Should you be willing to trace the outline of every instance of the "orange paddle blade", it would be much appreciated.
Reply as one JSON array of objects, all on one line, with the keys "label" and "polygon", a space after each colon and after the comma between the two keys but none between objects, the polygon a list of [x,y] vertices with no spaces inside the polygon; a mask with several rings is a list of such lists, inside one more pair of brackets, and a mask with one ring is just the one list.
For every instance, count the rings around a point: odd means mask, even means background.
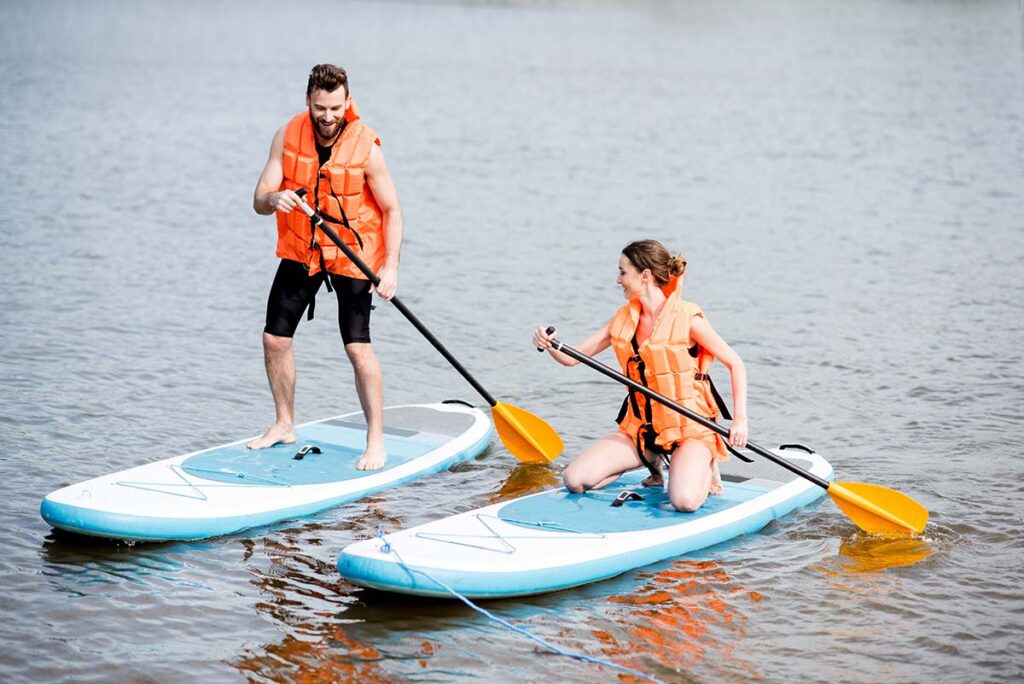
[{"label": "orange paddle blade", "polygon": [[555,459],[563,451],[563,442],[557,432],[543,420],[521,408],[499,402],[492,407],[492,415],[497,433],[508,450],[520,461],[528,463],[546,463]]},{"label": "orange paddle blade", "polygon": [[877,485],[852,482],[831,482],[827,491],[835,502],[857,526],[868,533],[903,537],[919,535],[923,531],[928,519],[928,511],[913,499],[897,491]]}]

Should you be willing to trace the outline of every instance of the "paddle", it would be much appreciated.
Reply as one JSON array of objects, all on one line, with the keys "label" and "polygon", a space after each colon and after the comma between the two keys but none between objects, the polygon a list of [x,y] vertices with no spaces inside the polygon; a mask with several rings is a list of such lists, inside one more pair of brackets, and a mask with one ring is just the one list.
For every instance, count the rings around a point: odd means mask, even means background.
[{"label": "paddle", "polygon": [[[927,510],[913,499],[899,492],[877,485],[853,482],[830,482],[782,458],[753,442],[748,442],[746,448],[825,489],[836,504],[859,527],[868,533],[895,536],[908,536],[921,534],[929,518]],[[588,366],[727,438],[730,434],[728,429],[684,407],[638,383],[604,364],[554,338],[551,345],[558,351]],[[554,333],[554,327],[548,327],[548,334]]]},{"label": "paddle", "polygon": [[[519,407],[499,402],[484,388],[396,296],[389,300],[409,321],[472,386],[490,405],[497,433],[508,450],[519,460],[525,462],[548,462],[554,460],[562,451],[563,443],[556,431],[542,419]],[[304,202],[300,200],[300,207],[323,233],[328,236],[374,285],[379,285],[379,277],[339,237],[335,231],[325,223],[322,217]],[[301,199],[308,191],[303,188],[295,192]]]}]

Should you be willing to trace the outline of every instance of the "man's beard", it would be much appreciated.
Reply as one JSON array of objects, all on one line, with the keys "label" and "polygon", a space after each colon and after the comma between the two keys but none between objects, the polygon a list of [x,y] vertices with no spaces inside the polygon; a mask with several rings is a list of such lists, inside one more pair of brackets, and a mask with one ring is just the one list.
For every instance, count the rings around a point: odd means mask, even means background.
[{"label": "man's beard", "polygon": [[336,120],[332,123],[326,124],[316,120],[316,127],[318,134],[322,139],[327,140],[333,139],[337,134],[341,125],[341,120]]}]

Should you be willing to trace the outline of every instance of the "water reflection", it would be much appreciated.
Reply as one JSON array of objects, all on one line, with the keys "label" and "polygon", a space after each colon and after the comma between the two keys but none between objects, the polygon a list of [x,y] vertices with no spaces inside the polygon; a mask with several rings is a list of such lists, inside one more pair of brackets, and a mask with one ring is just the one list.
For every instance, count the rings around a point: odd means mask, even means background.
[{"label": "water reflection", "polygon": [[379,667],[380,653],[372,647],[362,643],[348,634],[343,617],[351,588],[338,577],[330,560],[314,555],[320,546],[321,528],[317,525],[287,530],[278,535],[255,540],[242,540],[251,584],[256,587],[261,598],[252,604],[261,617],[275,625],[283,634],[280,641],[246,649],[243,655],[230,663],[251,681],[273,680],[348,681],[384,682],[388,680]]},{"label": "water reflection", "polygon": [[[347,515],[339,525],[308,523],[257,539],[244,539],[243,561],[261,598],[252,604],[259,615],[282,632],[281,640],[248,648],[230,664],[250,681],[339,681],[386,682],[395,680],[380,664],[394,658],[394,654],[384,654],[364,636],[353,632],[353,626],[364,625],[364,620],[349,613],[350,608],[358,603],[356,595],[362,591],[345,582],[337,573],[335,558],[340,544],[365,535],[379,526],[389,529],[402,528],[403,518],[388,513],[386,497],[369,497],[362,502],[363,508],[357,515]],[[423,660],[423,667],[435,649],[435,644],[423,640],[404,656]]]},{"label": "water reflection", "polygon": [[[394,680],[396,660],[422,669],[443,646],[443,641],[423,637],[424,618],[433,629],[462,627],[466,618],[466,608],[459,603],[383,593],[352,586],[336,573],[336,554],[344,544],[373,534],[379,528],[390,531],[408,526],[403,518],[389,513],[387,497],[371,497],[362,501],[362,510],[336,525],[312,523],[278,531],[265,537],[240,540],[244,548],[242,557],[261,598],[252,604],[261,617],[274,625],[283,633],[279,641],[252,646],[229,663],[250,681],[279,680],[352,681],[379,682]],[[560,476],[546,464],[518,464],[488,498],[490,503],[503,501],[560,484]]]},{"label": "water reflection", "polygon": [[44,539],[40,552],[43,563],[43,574],[56,581],[58,590],[78,595],[86,595],[86,590],[95,585],[121,585],[126,582],[140,587],[162,581],[205,589],[204,585],[178,576],[188,565],[179,558],[188,552],[212,549],[213,545],[176,542],[137,545],[133,543],[85,536],[54,529]]},{"label": "water reflection", "polygon": [[561,486],[561,475],[548,464],[518,463],[510,472],[500,488],[490,495],[487,502],[492,504],[520,497],[549,488]]},{"label": "water reflection", "polygon": [[856,535],[841,542],[838,553],[842,560],[842,567],[846,570],[856,572],[878,572],[892,568],[911,566],[932,555],[934,549],[929,542],[921,538],[886,538],[863,535]]},{"label": "water reflection", "polygon": [[292,681],[361,682],[382,683],[394,680],[380,667],[381,655],[378,651],[351,638],[342,626],[335,625],[321,629],[317,634],[300,637],[293,634],[286,634],[281,642],[261,647],[258,652],[240,658],[231,663],[250,681]]},{"label": "water reflection", "polygon": [[609,597],[607,602],[627,607],[620,617],[627,636],[621,639],[607,630],[594,630],[593,634],[605,656],[621,664],[637,667],[641,659],[650,659],[675,673],[691,671],[707,657],[714,657],[716,668],[745,673],[746,678],[756,679],[762,676],[751,663],[738,655],[739,645],[745,635],[746,616],[738,605],[742,601],[760,601],[763,597],[758,592],[735,585],[716,560],[676,560],[668,568],[653,575],[633,592]]}]

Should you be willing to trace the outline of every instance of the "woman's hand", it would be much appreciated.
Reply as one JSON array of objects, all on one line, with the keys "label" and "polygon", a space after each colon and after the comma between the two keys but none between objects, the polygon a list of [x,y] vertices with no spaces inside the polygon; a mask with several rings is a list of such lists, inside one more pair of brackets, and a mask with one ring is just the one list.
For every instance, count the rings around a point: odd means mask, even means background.
[{"label": "woman's hand", "polygon": [[729,444],[734,447],[741,448],[746,446],[748,434],[748,424],[746,416],[738,416],[732,421],[729,432]]},{"label": "woman's hand", "polygon": [[538,349],[538,351],[542,351],[551,349],[553,340],[558,332],[553,330],[549,335],[544,328],[538,327],[534,332],[532,340],[534,347]]}]

